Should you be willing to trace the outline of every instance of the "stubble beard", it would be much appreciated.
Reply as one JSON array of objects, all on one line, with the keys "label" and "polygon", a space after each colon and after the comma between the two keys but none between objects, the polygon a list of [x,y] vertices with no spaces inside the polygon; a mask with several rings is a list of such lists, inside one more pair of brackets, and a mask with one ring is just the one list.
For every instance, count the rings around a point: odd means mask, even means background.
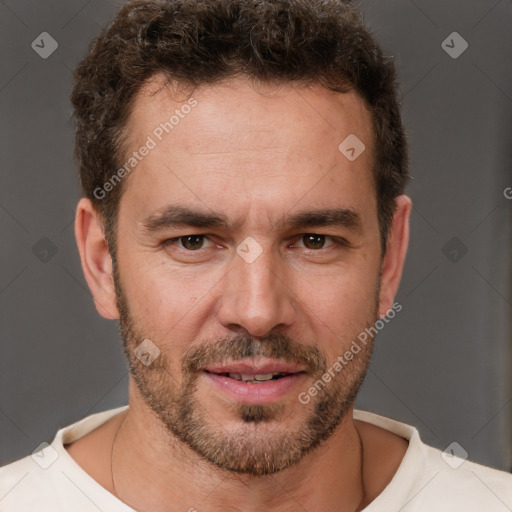
[{"label": "stubble beard", "polygon": [[[280,429],[280,422],[290,419],[290,404],[282,401],[265,405],[232,404],[226,412],[236,419],[236,427],[227,429],[218,422],[197,397],[197,382],[205,365],[226,360],[259,357],[277,358],[307,366],[311,378],[308,387],[323,377],[328,368],[325,356],[316,346],[297,343],[279,332],[259,341],[244,335],[238,335],[195,346],[187,351],[182,358],[179,379],[170,371],[171,366],[164,347],[171,345],[169,340],[152,340],[161,350],[159,357],[149,366],[144,365],[134,354],[135,349],[146,337],[131,316],[118,276],[114,279],[120,317],[119,322],[124,351],[128,359],[130,372],[145,403],[156,415],[171,437],[169,445],[174,445],[176,440],[186,445],[201,457],[222,470],[234,473],[258,476],[271,475],[296,464],[330,437],[342,421],[353,404],[370,364],[374,342],[373,335],[357,355],[306,405],[299,407],[309,407],[307,416],[293,428]],[[378,307],[378,285],[372,315],[366,325],[367,329],[376,322]]]}]

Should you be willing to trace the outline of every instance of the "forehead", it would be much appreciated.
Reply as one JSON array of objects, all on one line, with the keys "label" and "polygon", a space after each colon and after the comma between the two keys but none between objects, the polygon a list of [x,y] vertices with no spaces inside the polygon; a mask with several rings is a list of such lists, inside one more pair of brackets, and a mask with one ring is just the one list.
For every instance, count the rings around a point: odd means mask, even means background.
[{"label": "forehead", "polygon": [[[202,202],[204,207],[222,207],[243,214],[242,199],[261,206],[266,202],[266,214],[280,206],[288,209],[307,195],[314,202],[343,199],[337,192],[367,201],[375,195],[372,172],[373,162],[373,132],[370,114],[361,98],[354,92],[341,94],[329,91],[320,86],[306,88],[291,84],[255,86],[245,79],[239,78],[211,86],[198,87],[190,96],[156,78],[145,85],[135,99],[127,127],[127,158],[150,140],[153,147],[129,175],[121,203],[130,201],[134,215],[143,215],[178,198],[181,204]],[[352,161],[340,150],[340,143],[355,136],[366,148],[357,159]]]},{"label": "forehead", "polygon": [[[296,147],[305,147],[303,136],[309,133],[309,140],[314,130],[318,138],[325,137],[325,143],[334,142],[351,130],[365,140],[367,146],[373,143],[371,116],[362,99],[355,91],[344,93],[333,92],[319,85],[307,87],[291,83],[270,84],[254,83],[245,78],[230,79],[212,86],[206,85],[187,92],[174,83],[166,83],[163,78],[156,76],[145,83],[135,98],[127,127],[132,140],[154,131],[154,121],[165,122],[186,104],[192,94],[199,106],[185,124],[198,135],[191,140],[189,132],[186,138],[180,138],[179,122],[174,125],[172,138],[181,144],[184,149],[189,149],[193,146],[198,149],[203,145],[209,146],[212,142],[236,150],[238,142],[245,143],[244,136],[226,140],[225,135],[235,129],[244,129],[243,136],[251,132],[261,143],[265,143],[265,133],[273,140],[281,131],[283,138],[291,133],[297,137]],[[183,121],[183,111],[179,117]]]}]

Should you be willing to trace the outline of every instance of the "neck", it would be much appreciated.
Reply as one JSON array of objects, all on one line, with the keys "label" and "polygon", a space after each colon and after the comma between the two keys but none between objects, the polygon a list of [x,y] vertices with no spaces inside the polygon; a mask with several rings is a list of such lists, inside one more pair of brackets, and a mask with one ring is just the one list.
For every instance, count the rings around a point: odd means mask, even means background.
[{"label": "neck", "polygon": [[112,466],[113,492],[119,499],[140,512],[171,512],[181,510],[214,510],[254,512],[264,510],[275,512],[288,512],[299,508],[329,512],[353,512],[360,509],[364,499],[362,443],[352,420],[352,408],[347,414],[342,423],[328,441],[307,455],[296,465],[281,472],[267,476],[256,476],[234,474],[224,471],[208,463],[168,432],[137,394],[131,396],[129,409],[115,437],[112,453]]}]

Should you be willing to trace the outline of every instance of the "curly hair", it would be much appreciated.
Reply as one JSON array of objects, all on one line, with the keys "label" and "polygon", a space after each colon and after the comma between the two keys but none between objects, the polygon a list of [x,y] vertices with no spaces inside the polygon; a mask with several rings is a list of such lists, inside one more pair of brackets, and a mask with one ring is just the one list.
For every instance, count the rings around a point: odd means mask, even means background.
[{"label": "curly hair", "polygon": [[385,55],[365,26],[361,15],[349,0],[132,0],[122,7],[117,16],[92,42],[88,54],[75,70],[71,97],[76,125],[75,154],[79,167],[81,183],[85,197],[90,199],[102,218],[110,251],[115,252],[117,214],[122,191],[122,183],[100,199],[93,193],[111,177],[123,160],[124,131],[137,93],[146,82],[157,74],[190,88],[217,83],[222,80],[242,76],[262,82],[293,83],[304,85],[319,84],[332,91],[342,93],[353,90],[363,99],[372,116],[375,147],[373,175],[375,180],[382,254],[385,253],[389,229],[395,209],[395,198],[404,191],[408,178],[407,142],[402,124],[397,93],[396,74],[393,60]]}]

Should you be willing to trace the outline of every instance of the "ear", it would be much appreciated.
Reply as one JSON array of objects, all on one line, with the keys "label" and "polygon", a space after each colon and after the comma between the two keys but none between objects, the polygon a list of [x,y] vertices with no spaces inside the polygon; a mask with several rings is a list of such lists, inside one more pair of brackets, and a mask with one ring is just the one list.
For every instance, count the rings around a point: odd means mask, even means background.
[{"label": "ear", "polygon": [[387,250],[382,263],[381,270],[381,281],[379,297],[379,306],[378,317],[382,319],[392,307],[400,282],[401,278],[409,241],[409,219],[412,206],[412,200],[406,195],[400,195],[395,199],[396,207],[388,237],[387,246]]},{"label": "ear", "polygon": [[113,266],[106,239],[104,235],[104,230],[100,215],[94,207],[89,199],[83,198],[78,203],[75,220],[75,234],[84,275],[92,294],[96,308],[100,315],[108,319],[118,319],[119,315],[112,272]]}]

